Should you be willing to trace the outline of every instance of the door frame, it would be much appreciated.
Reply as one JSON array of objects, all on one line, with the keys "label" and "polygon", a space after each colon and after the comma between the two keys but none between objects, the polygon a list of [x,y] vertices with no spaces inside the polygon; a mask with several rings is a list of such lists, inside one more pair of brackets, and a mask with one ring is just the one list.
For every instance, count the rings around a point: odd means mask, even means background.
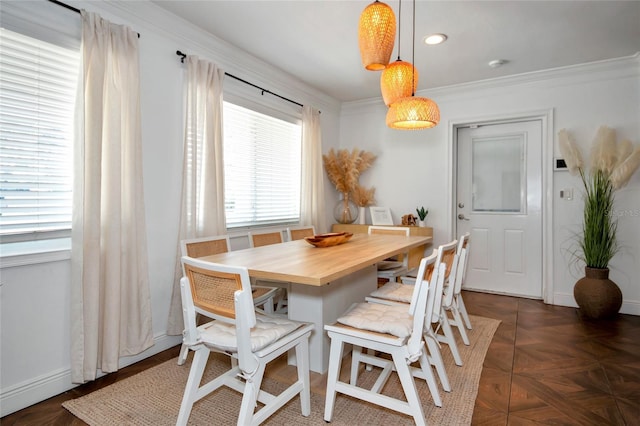
[{"label": "door frame", "polygon": [[512,123],[512,122],[540,120],[542,127],[541,131],[542,141],[541,145],[542,153],[542,201],[542,252],[541,256],[542,262],[542,296],[545,303],[554,304],[553,271],[553,241],[552,237],[553,223],[553,157],[554,125],[553,121],[554,109],[526,111],[488,116],[452,119],[448,121],[448,162],[451,171],[447,183],[448,190],[447,215],[447,225],[451,238],[457,238],[455,201],[457,186],[457,133],[459,128],[475,125],[486,125]]}]

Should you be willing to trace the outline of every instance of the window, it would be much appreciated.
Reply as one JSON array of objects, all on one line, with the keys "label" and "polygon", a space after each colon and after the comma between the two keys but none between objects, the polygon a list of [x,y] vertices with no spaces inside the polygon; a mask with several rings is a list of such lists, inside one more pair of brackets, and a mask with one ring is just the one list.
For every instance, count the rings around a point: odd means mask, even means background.
[{"label": "window", "polygon": [[80,53],[78,48],[67,48],[9,30],[3,24],[0,35],[0,144],[0,234],[3,242],[24,241],[69,235],[71,224],[72,190],[72,147],[73,121]]},{"label": "window", "polygon": [[279,116],[265,114],[228,102],[224,102],[223,116],[224,128],[225,202],[227,228],[291,223],[300,221],[301,144],[301,124],[299,119],[292,117],[288,119]]}]

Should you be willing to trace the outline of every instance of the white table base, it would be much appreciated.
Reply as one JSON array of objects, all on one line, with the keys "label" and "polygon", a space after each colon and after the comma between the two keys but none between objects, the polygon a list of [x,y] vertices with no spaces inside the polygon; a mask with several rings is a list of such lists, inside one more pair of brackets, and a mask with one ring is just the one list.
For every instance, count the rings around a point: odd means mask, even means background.
[{"label": "white table base", "polygon": [[315,324],[315,329],[310,338],[310,370],[319,373],[325,373],[328,367],[330,340],[324,331],[324,325],[334,323],[353,303],[363,302],[366,297],[377,288],[377,269],[374,264],[323,286],[314,286],[291,283],[288,296],[288,315],[291,319]]}]

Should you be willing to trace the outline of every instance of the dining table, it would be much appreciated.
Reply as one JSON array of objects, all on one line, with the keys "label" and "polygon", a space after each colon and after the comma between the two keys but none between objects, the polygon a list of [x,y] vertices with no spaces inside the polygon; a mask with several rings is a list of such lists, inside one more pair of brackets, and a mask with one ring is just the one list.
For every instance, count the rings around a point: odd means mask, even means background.
[{"label": "dining table", "polygon": [[311,371],[322,373],[326,372],[328,366],[330,342],[324,330],[324,325],[334,323],[354,302],[363,302],[364,298],[377,288],[377,263],[392,256],[406,252],[412,248],[431,243],[432,237],[414,236],[354,234],[346,243],[328,247],[316,247],[303,240],[290,241],[266,246],[244,249],[203,257],[202,260],[221,264],[246,267],[250,277],[260,281],[276,281],[288,283],[288,317],[293,320],[313,323],[316,327],[310,338],[310,358],[309,363]]}]

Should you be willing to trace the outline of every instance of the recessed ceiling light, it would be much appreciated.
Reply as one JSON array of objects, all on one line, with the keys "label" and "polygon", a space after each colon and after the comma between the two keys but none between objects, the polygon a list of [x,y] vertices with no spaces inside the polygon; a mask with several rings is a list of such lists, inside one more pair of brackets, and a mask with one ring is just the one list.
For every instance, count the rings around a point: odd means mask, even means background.
[{"label": "recessed ceiling light", "polygon": [[508,61],[503,59],[497,59],[489,62],[488,65],[493,68],[497,68],[507,63],[508,63]]},{"label": "recessed ceiling light", "polygon": [[440,44],[447,40],[447,36],[444,34],[431,34],[433,35],[426,36],[424,39],[424,43],[430,45],[435,45]]}]

